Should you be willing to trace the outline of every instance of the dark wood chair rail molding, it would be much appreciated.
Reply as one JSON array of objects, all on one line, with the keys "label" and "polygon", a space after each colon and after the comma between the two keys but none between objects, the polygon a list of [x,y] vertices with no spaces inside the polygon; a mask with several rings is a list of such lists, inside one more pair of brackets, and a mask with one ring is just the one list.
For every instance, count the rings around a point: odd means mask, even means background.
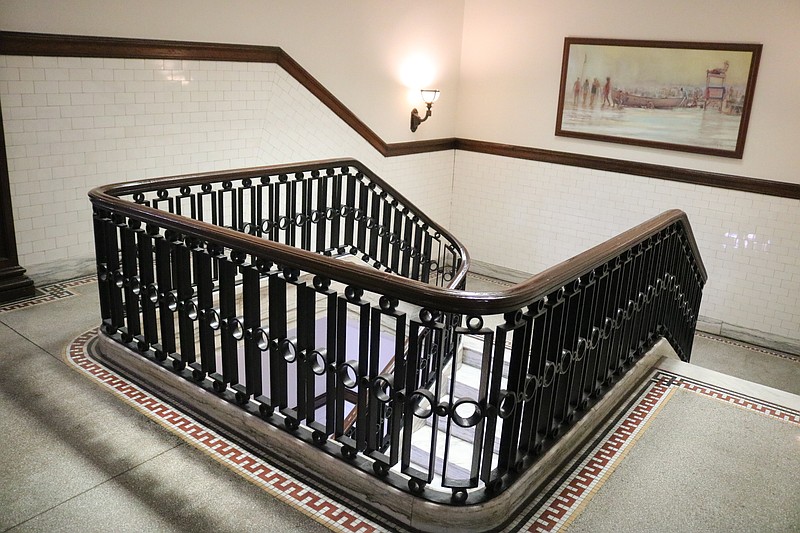
[{"label": "dark wood chair rail molding", "polygon": [[794,199],[800,199],[800,184],[723,174],[645,163],[467,139],[450,138],[394,143],[384,141],[307,71],[279,47],[253,45],[155,40],[12,32],[0,31],[0,55],[13,55],[206,60],[274,63],[280,66],[385,157],[391,157],[449,150],[461,150],[500,156],[608,171]]}]

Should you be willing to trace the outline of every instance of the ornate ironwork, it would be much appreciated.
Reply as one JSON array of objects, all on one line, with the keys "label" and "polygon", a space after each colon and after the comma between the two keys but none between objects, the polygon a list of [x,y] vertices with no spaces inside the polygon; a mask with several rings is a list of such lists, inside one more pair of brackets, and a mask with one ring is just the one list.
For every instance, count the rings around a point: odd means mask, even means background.
[{"label": "ornate ironwork", "polygon": [[358,162],[347,160],[204,174],[101,187],[91,191],[103,332],[138,353],[319,447],[321,453],[338,453],[356,468],[368,468],[391,484],[434,501],[460,504],[492,498],[531,465],[661,337],[666,337],[683,360],[688,360],[706,274],[684,213],[670,211],[501,293],[477,293],[465,291],[469,257],[461,243]]}]

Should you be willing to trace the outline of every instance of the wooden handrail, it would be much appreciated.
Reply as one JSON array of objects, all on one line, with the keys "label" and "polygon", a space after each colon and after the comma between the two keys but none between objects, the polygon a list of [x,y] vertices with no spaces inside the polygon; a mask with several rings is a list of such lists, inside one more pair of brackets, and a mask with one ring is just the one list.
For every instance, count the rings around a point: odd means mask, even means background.
[{"label": "wooden handrail", "polygon": [[477,292],[443,288],[384,272],[364,265],[342,262],[335,259],[226,228],[191,219],[118,198],[118,196],[177,186],[264,175],[288,174],[337,167],[354,167],[389,192],[398,200],[414,210],[414,214],[452,242],[464,260],[448,286],[457,287],[466,276],[470,263],[468,252],[461,242],[419,210],[404,197],[353,158],[299,164],[259,167],[231,171],[194,174],[100,186],[91,190],[89,195],[95,205],[151,224],[203,239],[218,245],[267,257],[281,264],[314,273],[438,311],[481,315],[513,311],[538,300],[590,270],[607,262],[639,243],[676,223],[682,225],[699,273],[705,283],[707,274],[686,214],[679,210],[669,210],[598,245],[539,273],[525,281],[502,291],[490,292]]}]

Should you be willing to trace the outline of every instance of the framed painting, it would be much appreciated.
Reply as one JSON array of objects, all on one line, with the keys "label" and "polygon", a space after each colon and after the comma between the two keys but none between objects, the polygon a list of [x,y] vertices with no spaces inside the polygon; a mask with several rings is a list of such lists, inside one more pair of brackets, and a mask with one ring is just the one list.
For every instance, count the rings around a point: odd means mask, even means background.
[{"label": "framed painting", "polygon": [[736,158],[742,158],[761,51],[762,44],[740,44],[565,38],[556,128],[556,135]]}]

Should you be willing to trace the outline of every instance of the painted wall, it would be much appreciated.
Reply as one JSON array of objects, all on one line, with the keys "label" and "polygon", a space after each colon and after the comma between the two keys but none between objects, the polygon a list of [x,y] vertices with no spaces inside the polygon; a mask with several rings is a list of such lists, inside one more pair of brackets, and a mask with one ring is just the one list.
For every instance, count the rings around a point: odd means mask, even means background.
[{"label": "painted wall", "polygon": [[[544,0],[505,0],[499,9],[497,3],[478,0],[467,0],[465,6],[457,132],[459,137],[527,146],[796,183],[800,183],[800,174],[797,170],[796,142],[800,135],[800,117],[797,25],[800,20],[800,2],[792,0],[716,0],[701,2],[690,0],[659,1],[605,0],[601,3],[584,0],[554,3]],[[743,160],[736,160],[554,136],[564,38],[568,36],[607,38],[762,43],[763,50]]]},{"label": "painted wall", "polygon": [[272,64],[202,61],[177,61],[130,59],[0,56],[0,93],[18,252],[22,267],[68,259],[83,259],[93,264],[93,238],[88,190],[101,184],[188,173],[320,159],[352,157],[365,163],[435,220],[448,225],[453,164],[453,152],[441,152],[386,159],[280,67]]},{"label": "painted wall", "polygon": [[[304,67],[387,143],[454,136],[463,11],[463,0],[376,2],[369,0],[296,0],[290,1],[232,0],[71,0],[67,2],[44,0],[3,0],[0,4],[0,29],[11,31],[249,44],[279,46]],[[412,107],[423,105],[417,91],[421,88],[438,88],[443,92],[434,109],[436,117],[415,133],[409,132],[409,117]]]}]

